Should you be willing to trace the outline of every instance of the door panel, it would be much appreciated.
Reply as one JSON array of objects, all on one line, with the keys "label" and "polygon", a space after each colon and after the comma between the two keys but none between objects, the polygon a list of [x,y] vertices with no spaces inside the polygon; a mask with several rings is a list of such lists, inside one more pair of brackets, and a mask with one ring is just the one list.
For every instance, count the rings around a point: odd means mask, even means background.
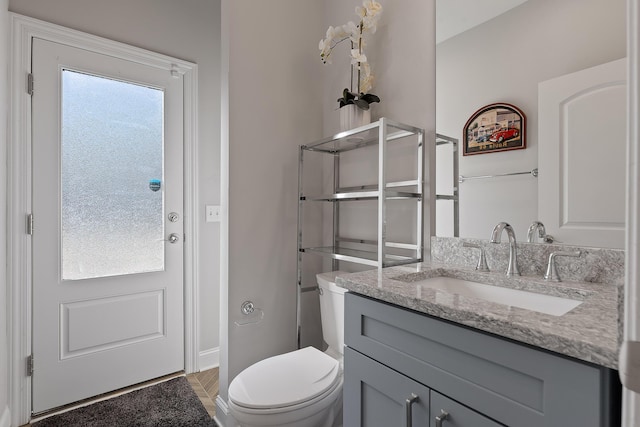
[{"label": "door panel", "polygon": [[[35,368],[33,378],[33,412],[37,413],[181,370],[184,366],[183,313],[183,187],[182,132],[183,109],[182,78],[152,67],[34,38],[32,67],[36,88],[32,99],[33,143],[32,148],[34,233],[33,238],[33,351]],[[168,212],[177,213],[177,220],[168,221]]]},{"label": "door panel", "polygon": [[577,245],[624,249],[625,211],[626,136],[626,59],[622,59],[539,83],[539,164],[538,219],[545,224],[546,231],[558,241]]},{"label": "door panel", "polygon": [[[83,355],[137,342],[162,337],[165,330],[165,290],[154,290],[135,294],[123,295],[110,298],[100,298],[69,303],[60,304],[61,332],[59,345],[62,350],[61,359]],[[100,334],[94,333],[105,324],[112,326]]]}]

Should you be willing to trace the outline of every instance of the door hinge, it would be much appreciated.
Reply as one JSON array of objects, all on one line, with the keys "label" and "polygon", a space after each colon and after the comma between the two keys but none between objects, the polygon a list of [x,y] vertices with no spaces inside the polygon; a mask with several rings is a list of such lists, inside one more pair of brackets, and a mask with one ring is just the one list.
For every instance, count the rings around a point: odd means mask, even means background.
[{"label": "door hinge", "polygon": [[34,370],[34,359],[33,355],[29,355],[26,360],[26,372],[27,376],[33,376]]},{"label": "door hinge", "polygon": [[29,95],[33,95],[34,91],[34,79],[33,74],[29,73],[27,75],[27,92]]},{"label": "door hinge", "polygon": [[619,375],[622,385],[628,389],[637,393],[640,392],[640,342],[636,341],[624,341],[621,345],[619,356]]},{"label": "door hinge", "polygon": [[26,221],[26,233],[29,235],[33,235],[34,227],[34,225],[33,214],[27,214]]}]

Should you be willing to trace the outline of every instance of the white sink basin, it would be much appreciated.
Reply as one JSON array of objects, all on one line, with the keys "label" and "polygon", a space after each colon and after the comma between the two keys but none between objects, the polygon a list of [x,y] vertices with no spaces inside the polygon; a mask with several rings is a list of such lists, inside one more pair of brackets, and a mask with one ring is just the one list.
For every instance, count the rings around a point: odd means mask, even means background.
[{"label": "white sink basin", "polygon": [[559,297],[543,294],[488,285],[465,280],[441,276],[427,279],[412,283],[423,287],[440,290],[453,294],[476,298],[500,304],[517,307],[556,316],[561,316],[568,312],[582,303],[582,301]]}]

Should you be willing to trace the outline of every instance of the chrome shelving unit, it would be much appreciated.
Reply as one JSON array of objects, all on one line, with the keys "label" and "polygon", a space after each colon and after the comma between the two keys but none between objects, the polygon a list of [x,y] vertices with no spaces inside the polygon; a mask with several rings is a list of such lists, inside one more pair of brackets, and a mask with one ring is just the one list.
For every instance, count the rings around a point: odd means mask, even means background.
[{"label": "chrome shelving unit", "polygon": [[[302,281],[302,262],[304,254],[314,254],[330,258],[334,270],[338,270],[338,262],[342,261],[380,268],[409,263],[421,262],[423,258],[423,201],[425,173],[424,168],[424,130],[384,118],[376,122],[357,128],[308,144],[299,146],[299,183],[298,234],[298,288],[300,292],[316,290],[315,284],[304,287]],[[361,200],[377,200],[377,240],[346,238],[341,236],[339,221],[340,206],[344,203]],[[340,183],[340,163],[341,153],[377,145],[378,174],[376,183],[358,186],[342,187]],[[310,247],[303,247],[303,205],[309,202],[325,202],[333,204],[333,229],[332,244],[328,246]],[[393,242],[387,240],[387,203],[394,200],[411,200],[415,202],[416,234],[413,242]],[[304,188],[304,179],[305,153],[318,152],[327,154],[333,161],[333,189],[327,194],[308,194]],[[392,182],[388,182],[387,150],[390,144],[401,140],[406,142],[408,137],[415,142],[415,168],[417,172],[414,179]]]},{"label": "chrome shelving unit", "polygon": [[454,223],[453,237],[459,237],[459,183],[463,182],[459,178],[459,167],[458,163],[459,149],[459,143],[458,139],[436,133],[436,146],[447,145],[452,145],[452,150],[453,156],[452,160],[453,164],[452,190],[452,194],[436,194],[436,200],[451,200],[453,203],[453,215]]}]

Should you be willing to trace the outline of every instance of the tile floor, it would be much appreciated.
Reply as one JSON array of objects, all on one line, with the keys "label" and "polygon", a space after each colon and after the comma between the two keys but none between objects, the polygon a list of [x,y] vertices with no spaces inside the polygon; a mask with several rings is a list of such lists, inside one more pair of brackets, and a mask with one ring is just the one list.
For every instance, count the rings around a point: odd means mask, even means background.
[{"label": "tile floor", "polygon": [[215,400],[218,394],[219,388],[218,374],[219,372],[218,368],[215,368],[197,373],[186,375],[187,379],[211,417],[215,416]]}]

